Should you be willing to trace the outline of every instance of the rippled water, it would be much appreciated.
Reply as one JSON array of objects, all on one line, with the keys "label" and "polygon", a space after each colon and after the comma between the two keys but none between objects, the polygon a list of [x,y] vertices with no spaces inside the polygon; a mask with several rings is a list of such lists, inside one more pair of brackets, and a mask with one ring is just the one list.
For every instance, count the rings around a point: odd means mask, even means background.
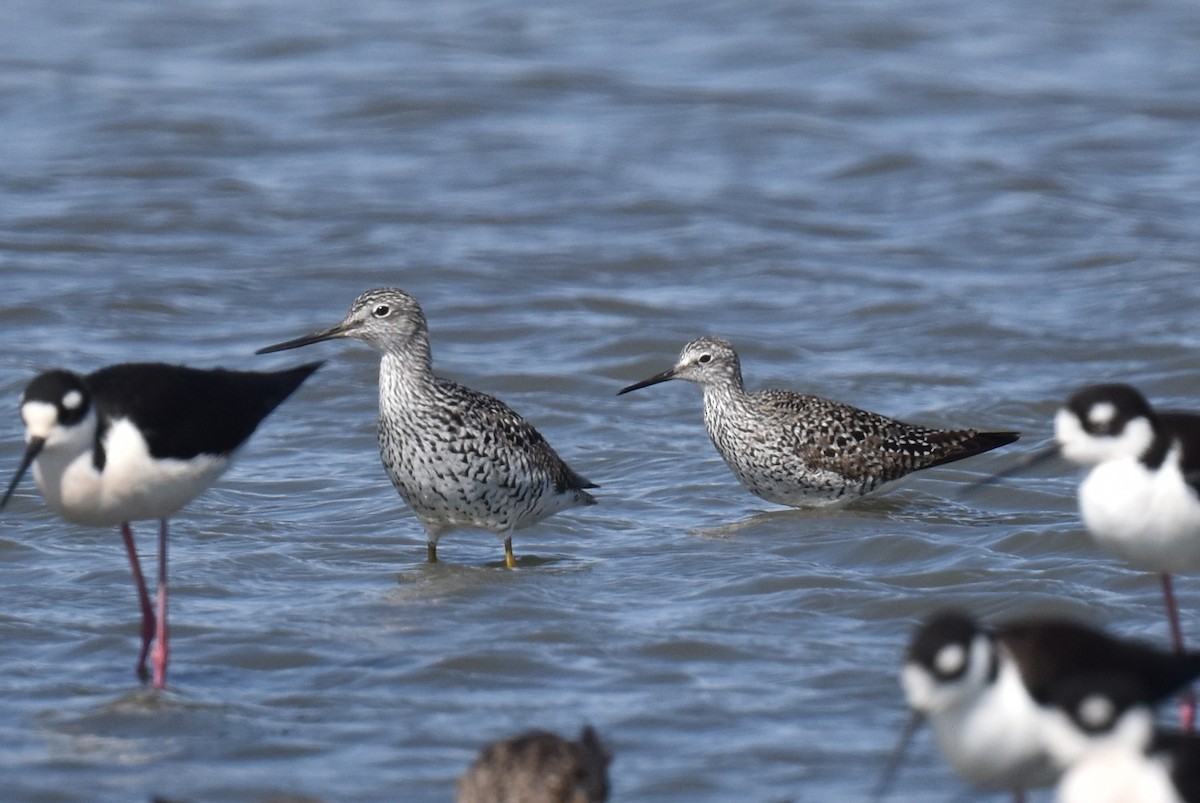
[{"label": "rippled water", "polygon": [[[16,398],[34,371],[142,359],[266,369],[324,356],[329,364],[265,424],[230,473],[172,523],[173,659],[170,691],[151,695],[134,681],[138,610],[117,533],[68,525],[49,515],[29,479],[0,519],[0,746],[8,800],[262,800],[287,793],[331,800],[449,801],[455,779],[486,740],[535,726],[570,732],[591,721],[612,745],[614,801],[851,800],[865,797],[904,717],[895,670],[912,622],[946,602],[989,616],[1058,611],[1166,641],[1156,582],[1098,555],[1079,527],[1069,472],[1054,466],[964,498],[958,486],[1017,457],[1018,447],[926,474],[888,495],[836,513],[777,510],[740,489],[706,440],[695,389],[671,383],[617,399],[617,388],[669,366],[683,342],[701,333],[726,335],[740,348],[748,384],[797,388],[924,423],[1024,430],[1026,450],[1046,437],[1055,404],[1082,382],[1131,380],[1162,404],[1196,404],[1200,81],[1200,8],[1190,1],[1073,3],[858,0],[554,4],[485,2],[14,2],[0,12],[0,216],[0,398],[8,400],[0,465],[15,469],[21,450]],[[337,321],[358,291],[399,284],[425,304],[439,371],[510,401],[599,489],[600,505],[561,514],[515,538],[519,570],[500,570],[501,543],[488,533],[451,533],[429,567],[419,526],[386,482],[373,442],[375,355],[346,343],[257,358],[255,348]],[[970,798],[924,738],[915,745],[892,800]],[[1179,582],[1185,628],[1200,639],[1196,579]],[[140,524],[142,550],[152,556],[152,523]]]}]

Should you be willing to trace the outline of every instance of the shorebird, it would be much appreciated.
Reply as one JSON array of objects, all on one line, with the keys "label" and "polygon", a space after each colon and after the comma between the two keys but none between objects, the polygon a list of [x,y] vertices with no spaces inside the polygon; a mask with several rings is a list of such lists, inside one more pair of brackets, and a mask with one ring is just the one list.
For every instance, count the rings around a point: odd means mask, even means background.
[{"label": "shorebird", "polygon": [[1101,673],[1077,678],[1055,690],[1048,701],[1044,733],[1049,752],[1063,770],[1056,792],[1057,803],[1195,803],[1200,800],[1200,737],[1190,734],[1169,733],[1155,728],[1153,711],[1144,702],[1144,691],[1137,682],[1125,676]]},{"label": "shorebird", "polygon": [[1055,451],[1076,464],[1090,468],[1078,489],[1081,516],[1088,531],[1101,547],[1139,569],[1160,573],[1172,640],[1176,649],[1183,650],[1183,641],[1170,574],[1200,572],[1200,413],[1155,411],[1139,391],[1126,384],[1103,384],[1086,387],[1073,394],[1055,416]]},{"label": "shorebird", "polygon": [[[91,526],[119,526],[134,577],[142,613],[141,648],[136,666],[139,678],[147,680],[146,660],[153,641],[153,686],[165,687],[169,650],[167,623],[167,520],[226,471],[236,453],[263,420],[321,364],[314,363],[275,373],[204,370],[158,363],[126,363],[106,367],[86,375],[58,369],[39,374],[27,386],[19,404],[28,448],[0,504],[2,510],[32,463],[37,484],[49,508],[70,522]],[[159,519],[157,617],[153,611],[135,547],[130,521]]]},{"label": "shorebird", "polygon": [[744,387],[738,356],[729,342],[716,337],[701,337],[685,345],[674,367],[622,389],[618,395],[677,378],[702,386],[705,425],[715,446],[738,480],[750,491],[765,500],[794,507],[816,507],[844,503],[880,489],[914,471],[953,462],[1014,442],[1020,436],[1014,432],[981,432],[974,430],[938,430],[905,423],[834,401],[786,390],[767,389],[748,393]]},{"label": "shorebird", "polygon": [[380,351],[378,437],[383,465],[393,485],[424,526],[429,562],[437,562],[437,540],[448,530],[465,527],[489,530],[504,539],[506,567],[515,567],[511,533],[570,507],[597,502],[585,489],[599,487],[570,468],[533,426],[498,399],[433,374],[426,317],[416,300],[402,289],[384,288],[367,291],[356,298],[344,319],[332,327],[258,350],[261,355],[337,338],[353,338]]},{"label": "shorebird", "polygon": [[894,776],[910,739],[923,720],[929,721],[942,756],[959,775],[976,786],[993,791],[1011,791],[1019,801],[1027,790],[1052,785],[1061,771],[1046,747],[1044,731],[1045,706],[1058,690],[1075,679],[1099,673],[1123,677],[1138,685],[1143,703],[1155,704],[1185,686],[1200,673],[1200,653],[1179,654],[1154,648],[1139,642],[1115,638],[1085,625],[1058,619],[1019,620],[989,628],[958,612],[941,612],[925,622],[915,631],[902,668],[901,682],[913,714],[876,791],[880,797]]},{"label": "shorebird", "polygon": [[602,803],[608,799],[609,789],[607,769],[612,757],[591,727],[584,727],[577,741],[571,741],[549,732],[535,730],[510,739],[494,742],[486,746],[459,782],[456,803]]},{"label": "shorebird", "polygon": [[[1051,446],[976,484],[988,484],[1060,455],[1087,470],[1078,490],[1080,513],[1086,529],[1101,548],[1136,568],[1159,574],[1172,644],[1178,652],[1185,648],[1173,588],[1172,573],[1200,573],[1200,413],[1155,410],[1140,391],[1126,383],[1088,385],[1072,394],[1054,417],[1055,441]],[[1188,695],[1180,713],[1185,728],[1191,731],[1195,717],[1195,695]]]}]

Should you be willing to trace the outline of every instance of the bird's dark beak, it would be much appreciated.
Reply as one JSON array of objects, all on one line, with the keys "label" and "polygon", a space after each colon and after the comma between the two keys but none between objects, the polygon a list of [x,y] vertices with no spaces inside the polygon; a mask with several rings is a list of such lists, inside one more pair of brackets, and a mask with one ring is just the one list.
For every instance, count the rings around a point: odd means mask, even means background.
[{"label": "bird's dark beak", "polygon": [[5,507],[20,481],[45,444],[45,439],[41,437],[31,437],[20,465],[0,502],[0,511]]},{"label": "bird's dark beak", "polygon": [[971,492],[992,484],[1040,465],[1060,455],[1060,449],[1057,443],[1051,443],[1050,445],[1038,451],[1028,454],[1004,470],[967,485],[963,487],[962,493]]},{"label": "bird's dark beak", "polygon": [[630,385],[620,390],[617,395],[621,395],[629,392],[671,380],[676,378],[676,370],[672,368],[643,380]]},{"label": "bird's dark beak", "polygon": [[924,721],[924,717],[919,711],[913,711],[905,725],[882,773],[872,793],[872,801],[881,801],[897,776],[909,744]]},{"label": "bird's dark beak", "polygon": [[344,321],[332,327],[290,340],[258,349],[255,354],[267,354],[297,348],[315,343],[346,336],[358,328],[358,324]]}]

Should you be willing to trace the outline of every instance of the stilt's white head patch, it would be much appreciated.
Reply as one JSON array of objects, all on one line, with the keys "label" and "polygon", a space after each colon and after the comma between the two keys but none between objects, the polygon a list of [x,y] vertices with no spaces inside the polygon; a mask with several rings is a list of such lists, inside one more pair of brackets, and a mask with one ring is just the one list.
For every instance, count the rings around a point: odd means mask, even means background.
[{"label": "stilt's white head patch", "polygon": [[77,390],[68,390],[62,398],[62,406],[70,410],[77,410],[85,401],[83,394]]}]

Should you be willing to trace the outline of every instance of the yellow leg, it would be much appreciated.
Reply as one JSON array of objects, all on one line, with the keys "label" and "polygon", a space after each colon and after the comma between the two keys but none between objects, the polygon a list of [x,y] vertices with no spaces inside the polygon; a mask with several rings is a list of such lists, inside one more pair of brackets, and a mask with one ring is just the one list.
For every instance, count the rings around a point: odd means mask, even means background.
[{"label": "yellow leg", "polygon": [[437,563],[438,561],[436,550],[436,543],[430,540],[427,544],[427,561],[430,563]]},{"label": "yellow leg", "polygon": [[504,542],[505,552],[505,567],[511,569],[516,567],[516,562],[512,547],[511,536],[505,538]]}]

